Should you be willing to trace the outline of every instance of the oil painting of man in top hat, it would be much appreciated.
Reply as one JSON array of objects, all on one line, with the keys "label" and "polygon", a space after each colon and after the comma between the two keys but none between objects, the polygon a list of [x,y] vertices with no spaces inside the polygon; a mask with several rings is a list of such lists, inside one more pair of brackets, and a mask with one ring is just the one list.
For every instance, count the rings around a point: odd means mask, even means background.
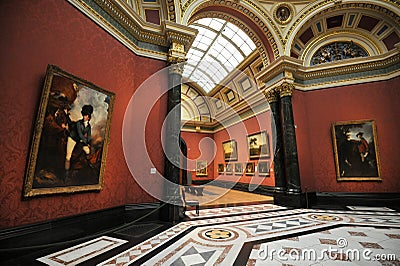
[{"label": "oil painting of man in top hat", "polygon": [[79,191],[84,190],[100,189],[102,184],[102,175],[104,171],[105,151],[107,142],[105,141],[109,136],[109,128],[114,95],[101,89],[94,85],[71,75],[54,66],[49,66],[37,121],[38,129],[34,133],[28,170],[26,175],[24,196],[32,196],[36,195]]}]

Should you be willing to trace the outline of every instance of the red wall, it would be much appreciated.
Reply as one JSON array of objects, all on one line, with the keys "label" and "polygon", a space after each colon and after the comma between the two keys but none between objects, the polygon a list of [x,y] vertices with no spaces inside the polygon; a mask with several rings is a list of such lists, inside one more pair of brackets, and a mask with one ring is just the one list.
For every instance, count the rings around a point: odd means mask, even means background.
[{"label": "red wall", "polygon": [[[400,110],[398,104],[400,100],[400,93],[399,89],[400,77],[387,81],[377,82],[304,92],[296,91],[293,96],[293,102],[295,122],[297,126],[296,132],[302,188],[315,191],[330,192],[400,192],[400,158],[398,151],[400,144],[399,134],[400,130]],[[351,182],[347,181],[337,182],[336,177],[331,127],[332,123],[342,121],[361,120],[372,119],[376,121],[378,150],[380,159],[382,182]]]},{"label": "red wall", "polygon": [[218,132],[214,136],[217,147],[216,157],[214,163],[214,176],[220,180],[234,182],[258,184],[269,186],[275,186],[273,171],[270,176],[259,178],[257,173],[253,176],[246,176],[244,173],[242,176],[230,175],[226,175],[226,173],[219,175],[217,172],[217,165],[220,163],[225,163],[223,155],[222,143],[230,139],[236,140],[238,152],[238,160],[231,163],[245,163],[250,161],[255,162],[256,168],[258,160],[250,160],[249,157],[247,141],[247,135],[266,130],[267,132],[270,144],[271,158],[261,159],[259,161],[269,161],[271,164],[273,160],[273,153],[270,112],[268,111],[246,120],[241,123],[239,123]]},{"label": "red wall", "polygon": [[[213,161],[215,149],[213,138],[213,134],[200,133],[192,132],[181,132],[181,137],[185,140],[187,147],[187,159],[188,157],[187,163],[188,171],[192,173],[192,181],[199,180],[206,180],[213,179],[214,175],[214,165]],[[196,177],[195,171],[196,167],[196,160],[206,160],[208,164],[207,170],[208,176],[206,177]]]},{"label": "red wall", "polygon": [[[165,62],[140,57],[135,55],[66,1],[49,0],[37,1],[25,0],[16,2],[7,0],[0,3],[0,51],[2,60],[0,73],[2,88],[0,103],[1,134],[0,143],[0,228],[10,227],[53,219],[130,203],[154,202],[155,200],[141,189],[131,175],[126,165],[122,147],[122,126],[125,110],[132,95],[140,84],[149,76],[165,66]],[[48,64],[57,65],[68,72],[91,82],[106,90],[114,92],[116,96],[112,118],[110,140],[104,178],[104,189],[99,192],[89,192],[74,194],[37,197],[21,200],[26,167],[32,134],[44,81],[45,72]],[[154,107],[149,118],[150,130],[146,130],[146,137],[153,140],[147,144],[154,165],[159,169],[163,169],[163,158],[160,137],[161,127],[166,111],[166,100],[164,96]]]},{"label": "red wall", "polygon": [[[247,141],[247,135],[259,132],[262,130],[267,130],[269,137],[271,154],[273,149],[272,142],[270,111],[261,114],[255,117],[236,124],[214,134],[208,134],[185,132],[181,132],[181,136],[185,139],[188,147],[188,158],[193,160],[198,159],[209,158],[215,153],[214,161],[209,160],[208,175],[207,179],[216,179],[226,181],[259,184],[273,186],[274,184],[274,177],[272,171],[270,177],[265,177],[259,178],[257,173],[253,176],[246,176],[244,173],[242,176],[221,174],[219,176],[217,168],[219,163],[225,164],[223,154],[222,143],[230,139],[233,139],[237,141],[238,154],[238,160],[231,163],[239,162],[244,163],[249,161]],[[203,145],[199,146],[200,141],[206,137],[214,140],[215,146],[207,142]],[[197,179],[193,173],[193,180],[204,180],[205,178],[198,177]],[[272,162],[272,155],[271,158],[263,159],[262,160]],[[250,160],[255,162],[257,166],[257,160]]]}]

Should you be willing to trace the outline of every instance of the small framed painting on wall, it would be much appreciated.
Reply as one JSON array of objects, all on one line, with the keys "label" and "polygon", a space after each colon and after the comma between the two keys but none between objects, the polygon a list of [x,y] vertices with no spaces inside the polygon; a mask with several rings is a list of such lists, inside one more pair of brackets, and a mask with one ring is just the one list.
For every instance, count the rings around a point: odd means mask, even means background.
[{"label": "small framed painting on wall", "polygon": [[252,134],[247,136],[247,141],[249,153],[249,158],[251,159],[255,159],[269,157],[270,155],[269,140],[266,131],[263,131],[258,133]]},{"label": "small framed painting on wall", "polygon": [[208,175],[207,170],[207,161],[205,160],[197,160],[196,163],[196,176],[202,177],[203,175],[203,177]]},{"label": "small framed painting on wall", "polygon": [[248,175],[254,175],[255,171],[255,163],[253,162],[248,162],[246,163],[245,174]]},{"label": "small framed painting on wall", "polygon": [[238,159],[237,142],[234,140],[229,140],[222,143],[223,147],[223,152],[224,160],[227,161],[235,161]]}]

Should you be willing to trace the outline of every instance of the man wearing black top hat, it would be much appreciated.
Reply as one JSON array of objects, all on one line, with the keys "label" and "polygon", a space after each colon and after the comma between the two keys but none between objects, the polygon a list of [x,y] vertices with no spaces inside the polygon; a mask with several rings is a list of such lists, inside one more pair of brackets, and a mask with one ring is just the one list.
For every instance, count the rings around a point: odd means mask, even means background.
[{"label": "man wearing black top hat", "polygon": [[91,126],[89,122],[91,118],[93,111],[93,105],[83,105],[81,112],[83,118],[75,123],[70,123],[69,131],[69,135],[67,143],[67,148],[65,164],[65,170],[69,171],[70,167],[70,162],[72,154],[76,144],[79,143],[83,145],[82,149],[87,155],[90,153],[91,133]]}]

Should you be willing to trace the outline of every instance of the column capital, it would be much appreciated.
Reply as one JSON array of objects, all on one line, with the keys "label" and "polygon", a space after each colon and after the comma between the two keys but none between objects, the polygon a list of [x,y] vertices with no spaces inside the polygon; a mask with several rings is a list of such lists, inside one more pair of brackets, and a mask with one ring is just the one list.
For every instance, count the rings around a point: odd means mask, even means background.
[{"label": "column capital", "polygon": [[294,88],[294,84],[292,83],[287,82],[283,82],[283,83],[274,89],[278,91],[281,98],[287,96],[292,96],[292,95]]},{"label": "column capital", "polygon": [[169,70],[170,73],[174,73],[182,75],[184,68],[183,70],[186,60],[185,55],[186,55],[184,47],[184,45],[176,42],[172,42],[168,54],[167,60],[170,65]]},{"label": "column capital", "polygon": [[279,92],[275,89],[270,89],[265,91],[264,90],[264,94],[267,99],[268,103],[271,103],[279,101]]}]

